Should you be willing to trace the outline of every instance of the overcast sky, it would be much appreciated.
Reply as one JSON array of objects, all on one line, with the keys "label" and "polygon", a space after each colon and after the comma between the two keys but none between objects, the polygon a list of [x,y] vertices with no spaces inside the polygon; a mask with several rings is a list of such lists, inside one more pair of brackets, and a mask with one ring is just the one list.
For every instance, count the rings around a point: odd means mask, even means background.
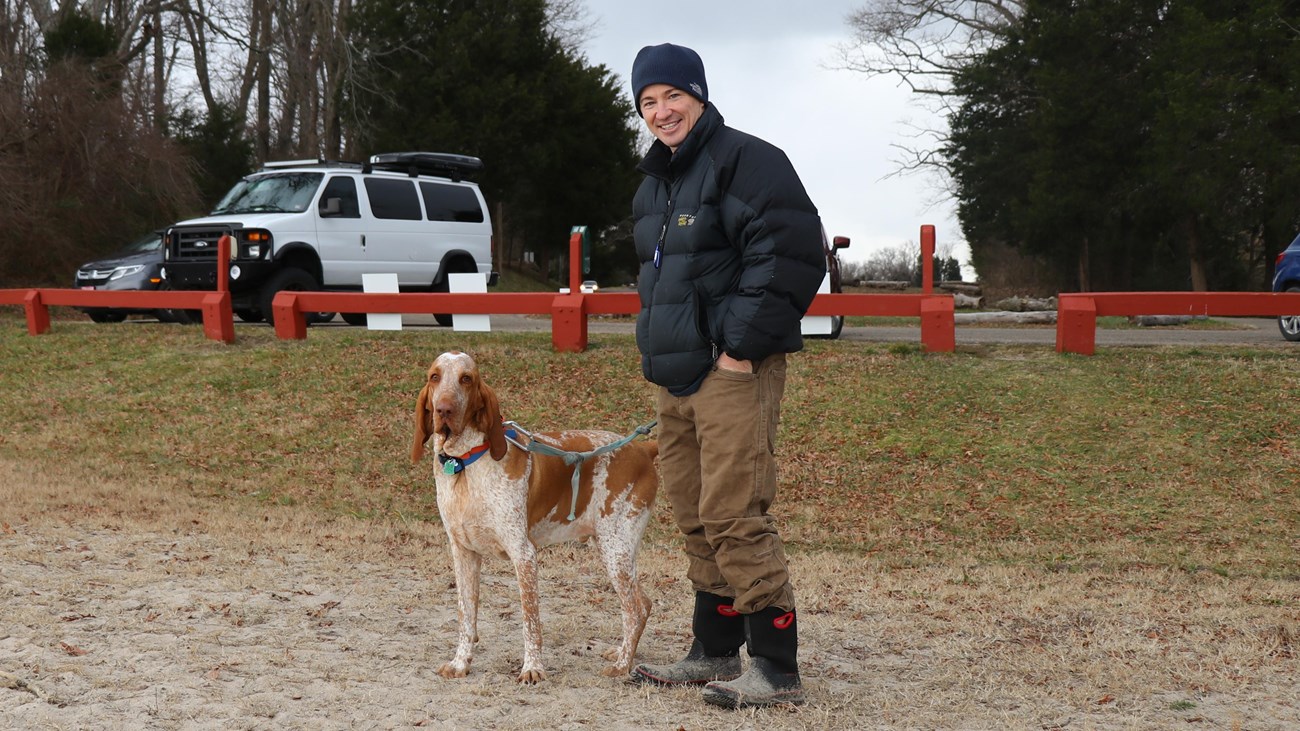
[{"label": "overcast sky", "polygon": [[939,248],[949,245],[951,254],[967,265],[970,256],[956,224],[952,203],[942,195],[936,180],[924,174],[893,176],[902,153],[890,145],[909,145],[918,127],[936,127],[936,120],[894,79],[868,79],[860,73],[834,69],[836,44],[851,39],[845,16],[866,0],[712,0],[639,2],[624,0],[584,0],[596,26],[584,49],[591,63],[606,65],[628,85],[634,56],[642,46],[669,42],[694,48],[704,60],[710,98],[730,126],[754,134],[782,148],[792,160],[821,215],[828,235],[848,235],[853,242],[843,258],[864,261],[872,251],[918,242],[921,224],[935,224]]}]

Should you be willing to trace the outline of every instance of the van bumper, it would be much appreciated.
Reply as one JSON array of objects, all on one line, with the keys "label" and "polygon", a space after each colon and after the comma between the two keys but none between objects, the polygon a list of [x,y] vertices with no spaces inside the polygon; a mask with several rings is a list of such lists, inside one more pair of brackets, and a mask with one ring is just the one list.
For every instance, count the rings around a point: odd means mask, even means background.
[{"label": "van bumper", "polygon": [[[174,289],[189,290],[215,290],[217,286],[217,274],[215,262],[201,262],[171,263],[165,264],[165,278]],[[273,263],[257,260],[231,262],[231,275],[229,279],[229,286],[232,293],[256,290],[261,283],[267,279],[276,268]],[[237,267],[238,276],[234,276]]]}]

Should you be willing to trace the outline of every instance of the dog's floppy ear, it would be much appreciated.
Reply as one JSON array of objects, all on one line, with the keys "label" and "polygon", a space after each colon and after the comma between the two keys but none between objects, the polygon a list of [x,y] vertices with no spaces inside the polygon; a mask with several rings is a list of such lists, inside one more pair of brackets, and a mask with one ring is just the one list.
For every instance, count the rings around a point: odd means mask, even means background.
[{"label": "dog's floppy ear", "polygon": [[500,410],[499,401],[494,391],[484,383],[479,382],[479,390],[481,401],[481,408],[478,413],[480,421],[477,425],[478,429],[487,435],[491,455],[493,459],[498,461],[505,457],[508,447],[504,432]]},{"label": "dog's floppy ear", "polygon": [[411,456],[413,462],[419,462],[425,451],[424,445],[432,434],[434,430],[432,414],[428,406],[429,386],[427,381],[419,394],[415,408],[414,419],[415,423],[414,440]]}]

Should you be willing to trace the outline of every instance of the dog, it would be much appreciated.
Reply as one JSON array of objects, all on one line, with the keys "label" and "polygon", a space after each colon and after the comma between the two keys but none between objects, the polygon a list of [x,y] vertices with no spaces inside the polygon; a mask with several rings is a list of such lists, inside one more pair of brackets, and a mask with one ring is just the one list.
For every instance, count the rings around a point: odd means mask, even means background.
[{"label": "dog", "polygon": [[[447,679],[467,676],[477,635],[481,560],[488,554],[510,559],[517,577],[523,617],[524,650],[519,682],[533,684],[546,678],[542,657],[542,627],[539,612],[538,551],[546,546],[569,541],[593,541],[621,603],[622,643],[603,656],[612,663],[601,671],[607,677],[627,676],[653,604],[637,580],[636,558],[658,488],[657,441],[635,440],[616,450],[583,461],[574,520],[570,520],[573,469],[559,457],[525,451],[507,440],[496,393],[485,383],[472,356],[454,351],[439,355],[427,371],[427,379],[416,401],[412,462],[419,463],[429,439],[442,464],[435,472],[438,509],[449,539],[458,596],[459,636],[454,657],[437,671]],[[567,451],[587,452],[621,439],[607,431],[571,430],[534,435],[541,441]]]}]

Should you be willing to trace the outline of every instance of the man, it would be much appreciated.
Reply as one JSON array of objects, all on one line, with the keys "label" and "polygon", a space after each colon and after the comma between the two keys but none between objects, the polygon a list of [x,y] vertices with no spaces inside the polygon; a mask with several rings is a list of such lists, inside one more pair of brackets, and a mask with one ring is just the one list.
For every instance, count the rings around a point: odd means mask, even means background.
[{"label": "man", "polygon": [[[641,264],[638,285],[642,307],[636,329],[644,375],[659,386],[660,454],[666,492],[685,542],[689,577],[695,590],[692,646],[683,661],[670,665],[637,665],[633,680],[664,685],[705,684],[704,700],[731,708],[804,702],[798,670],[795,601],[782,544],[769,511],[776,489],[775,440],[786,374],[785,354],[802,349],[800,322],[826,274],[819,215],[784,152],[769,143],[726,126],[717,108],[710,105],[702,60],[692,49],[665,44],[642,48],[634,61],[632,83],[637,110],[656,139],[638,169],[646,176],[634,199],[634,239]],[[743,675],[739,648],[744,643],[752,660]]]}]

